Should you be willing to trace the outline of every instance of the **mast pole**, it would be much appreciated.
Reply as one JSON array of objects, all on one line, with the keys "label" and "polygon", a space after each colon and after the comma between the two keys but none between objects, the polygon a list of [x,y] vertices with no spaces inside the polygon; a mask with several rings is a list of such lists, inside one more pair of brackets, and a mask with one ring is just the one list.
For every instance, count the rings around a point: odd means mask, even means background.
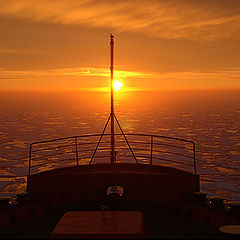
[{"label": "mast pole", "polygon": [[111,114],[110,112],[111,120],[111,156],[110,161],[111,163],[115,163],[116,162],[115,145],[114,121],[114,115],[115,117],[114,108],[114,99],[113,82],[113,65],[114,47],[114,36],[112,33],[110,36],[110,42],[111,60],[111,64],[110,69],[111,73],[110,77],[111,81],[110,80],[111,90]]}]

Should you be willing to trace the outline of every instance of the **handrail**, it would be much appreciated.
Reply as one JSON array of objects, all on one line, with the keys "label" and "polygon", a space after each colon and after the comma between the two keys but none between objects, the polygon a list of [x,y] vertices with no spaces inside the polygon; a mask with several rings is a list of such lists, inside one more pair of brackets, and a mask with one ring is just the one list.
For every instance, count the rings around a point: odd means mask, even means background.
[{"label": "handrail", "polygon": [[[101,136],[101,133],[97,134],[93,134],[77,135],[65,137],[42,141],[38,141],[31,143],[31,145],[43,143],[47,143],[57,141],[63,140],[77,138],[75,137],[79,138],[92,137],[96,137]],[[177,140],[185,142],[194,143],[193,141],[180,138],[171,137],[167,136],[151,134],[142,134],[136,133],[138,134],[132,133],[125,133],[126,136],[146,136],[144,137],[150,136],[162,138],[168,139]],[[123,135],[120,133],[116,134],[114,135],[116,136]],[[107,133],[103,135],[105,136],[109,136],[112,134],[107,134]]]},{"label": "handrail", "polygon": [[[121,137],[116,143],[121,144],[116,148],[121,157],[120,151],[124,153],[123,157],[133,157],[137,163],[139,162],[138,158],[143,157],[147,159],[143,161],[149,160],[150,166],[160,160],[164,161],[173,162],[183,165],[193,167],[195,175],[197,174],[196,157],[196,147],[193,141],[180,138],[151,134],[144,134],[126,133],[124,137],[128,136],[127,146],[123,147],[124,140],[123,142]],[[101,139],[106,136],[111,136],[110,132],[105,134],[91,134],[71,136],[36,142],[31,143],[29,149],[29,166],[28,175],[32,174],[30,169],[39,166],[39,164],[33,165],[33,161],[39,160],[44,161],[44,158],[49,161],[45,163],[50,163],[49,157],[59,156],[59,160],[54,160],[54,162],[60,162],[68,159],[61,159],[61,154],[63,158],[70,153],[76,156],[67,160],[72,161],[76,161],[76,165],[80,164],[81,160],[85,159],[89,159],[89,165],[95,159],[103,158],[103,156],[96,156],[97,151],[106,153],[106,150],[111,150],[111,148],[108,141],[104,146],[98,148],[100,142],[96,140],[96,137],[101,137]],[[193,164],[175,161],[175,159],[170,159],[164,158],[170,156],[181,157],[185,159],[192,159]],[[142,144],[149,146],[149,149],[136,146]],[[146,156],[136,154],[145,151]],[[124,134],[119,133],[115,134],[116,138]],[[97,143],[97,147],[94,149],[92,145]],[[67,144],[63,144],[62,141],[68,141]],[[88,157],[84,156],[89,152],[90,156]],[[135,139],[144,137],[144,140]],[[160,153],[165,154],[163,159]],[[49,154],[41,156],[44,152]],[[87,141],[84,139],[91,139],[92,141]],[[180,145],[181,142],[188,144]],[[183,153],[179,153],[179,151],[186,151]],[[191,147],[186,145],[191,143]],[[56,145],[51,146],[52,142]],[[133,137],[132,141],[128,139]],[[134,143],[131,147],[130,144]],[[89,145],[88,149],[85,148]],[[170,141],[176,141],[174,143]],[[175,151],[172,151],[174,147]],[[177,150],[178,148],[178,152],[174,152]],[[130,156],[126,155],[130,153]]]}]

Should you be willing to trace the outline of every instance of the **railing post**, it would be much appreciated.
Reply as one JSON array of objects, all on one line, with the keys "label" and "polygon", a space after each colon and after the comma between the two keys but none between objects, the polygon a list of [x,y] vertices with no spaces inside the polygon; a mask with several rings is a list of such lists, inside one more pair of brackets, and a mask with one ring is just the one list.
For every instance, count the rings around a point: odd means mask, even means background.
[{"label": "railing post", "polygon": [[76,155],[77,167],[79,165],[78,154],[78,148],[77,141],[77,137],[75,137],[75,147]]},{"label": "railing post", "polygon": [[32,143],[30,144],[29,155],[29,163],[28,176],[30,176],[31,162],[31,155]]},{"label": "railing post", "polygon": [[194,164],[194,168],[195,176],[197,174],[196,165],[196,159],[195,148],[195,144],[193,141],[193,152]]},{"label": "railing post", "polygon": [[152,165],[152,159],[153,145],[153,137],[151,134],[151,140],[150,153],[150,165]]}]

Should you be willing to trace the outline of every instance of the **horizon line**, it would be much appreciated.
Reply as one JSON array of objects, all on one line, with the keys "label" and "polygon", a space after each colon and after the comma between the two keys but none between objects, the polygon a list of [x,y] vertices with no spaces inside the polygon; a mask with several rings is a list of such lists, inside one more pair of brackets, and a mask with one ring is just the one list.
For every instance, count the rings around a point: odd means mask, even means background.
[{"label": "horizon line", "polygon": [[[105,87],[100,87],[102,88],[89,88],[69,89],[0,89],[1,94],[2,93],[22,93],[27,92],[25,93],[38,92],[51,92],[55,93],[66,92],[87,92],[104,93],[108,93],[110,92],[109,88]],[[191,88],[181,89],[173,89],[147,88],[129,88],[127,89],[121,90],[120,89],[118,93],[115,94],[127,93],[132,92],[181,92],[202,91],[240,91],[240,88],[195,88],[189,89]]]}]

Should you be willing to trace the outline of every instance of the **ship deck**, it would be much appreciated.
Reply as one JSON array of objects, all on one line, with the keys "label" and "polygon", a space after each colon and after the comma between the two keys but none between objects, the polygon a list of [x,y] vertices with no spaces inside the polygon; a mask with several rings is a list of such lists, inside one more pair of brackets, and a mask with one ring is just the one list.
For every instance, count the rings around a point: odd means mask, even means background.
[{"label": "ship deck", "polygon": [[[222,233],[215,227],[207,225],[209,224],[200,223],[191,219],[184,217],[178,212],[166,206],[159,206],[158,208],[145,210],[143,213],[145,222],[144,231],[144,238],[149,239],[228,239],[232,237]],[[51,233],[65,212],[59,210],[57,211],[52,211],[40,217],[35,218],[23,223],[15,224],[17,225],[5,228],[0,231],[0,237],[4,239],[10,238],[14,239],[18,238],[33,239],[48,239],[51,237]]]}]

